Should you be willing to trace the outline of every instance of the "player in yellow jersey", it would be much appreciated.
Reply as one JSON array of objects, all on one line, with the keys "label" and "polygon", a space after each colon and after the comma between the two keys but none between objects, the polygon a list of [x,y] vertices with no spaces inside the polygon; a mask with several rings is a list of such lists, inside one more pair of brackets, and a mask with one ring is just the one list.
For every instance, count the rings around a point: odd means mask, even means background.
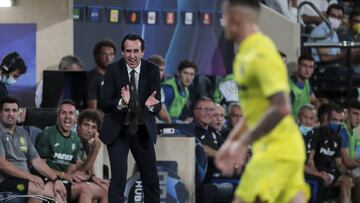
[{"label": "player in yellow jersey", "polygon": [[304,180],[305,146],[297,126],[291,114],[291,106],[289,100],[289,86],[287,70],[273,42],[268,37],[261,33],[258,24],[260,6],[258,0],[225,0],[223,4],[226,36],[239,44],[239,49],[234,62],[234,76],[240,91],[240,101],[244,115],[244,121],[234,127],[227,140],[216,155],[216,163],[219,169],[226,175],[231,175],[244,164],[244,160],[247,154],[248,146],[252,146],[252,157],[246,166],[238,187],[235,192],[235,198],[234,203],[250,203],[255,202],[278,203],[305,203],[310,194],[309,188]]}]

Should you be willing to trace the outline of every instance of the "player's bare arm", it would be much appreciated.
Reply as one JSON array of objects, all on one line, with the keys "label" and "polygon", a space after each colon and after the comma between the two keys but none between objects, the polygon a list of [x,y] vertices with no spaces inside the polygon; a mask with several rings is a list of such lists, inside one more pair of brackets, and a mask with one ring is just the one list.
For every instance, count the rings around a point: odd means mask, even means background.
[{"label": "player's bare arm", "polygon": [[288,97],[284,92],[279,92],[269,98],[271,105],[270,107],[261,120],[255,127],[242,137],[241,142],[244,142],[244,144],[249,145],[249,144],[272,131],[283,118],[291,114],[291,106],[289,102]]}]

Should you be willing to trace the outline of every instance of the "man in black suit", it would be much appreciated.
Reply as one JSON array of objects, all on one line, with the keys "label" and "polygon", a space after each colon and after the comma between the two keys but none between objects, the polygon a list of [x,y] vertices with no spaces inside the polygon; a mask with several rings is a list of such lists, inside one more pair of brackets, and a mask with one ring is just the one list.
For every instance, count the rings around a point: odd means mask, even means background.
[{"label": "man in black suit", "polygon": [[142,59],[145,47],[144,41],[138,34],[127,34],[123,40],[121,48],[123,53],[122,59],[108,66],[104,82],[102,102],[102,110],[106,113],[100,135],[102,142],[107,145],[110,161],[112,178],[110,183],[108,196],[110,203],[124,202],[124,191],[126,184],[128,152],[130,148],[138,167],[142,181],[145,202],[154,203],[158,203],[160,198],[159,189],[159,183],[156,165],[156,159],[154,147],[157,135],[155,119],[155,115],[161,110],[160,95],[160,79],[159,68],[146,60]]}]

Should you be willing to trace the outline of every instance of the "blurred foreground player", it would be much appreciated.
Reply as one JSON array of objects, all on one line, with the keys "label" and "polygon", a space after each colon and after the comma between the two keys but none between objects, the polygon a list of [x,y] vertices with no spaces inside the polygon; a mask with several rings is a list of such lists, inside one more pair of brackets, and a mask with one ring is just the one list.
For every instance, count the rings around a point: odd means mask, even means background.
[{"label": "blurred foreground player", "polygon": [[225,0],[224,5],[225,32],[228,38],[239,43],[239,49],[234,62],[234,78],[239,87],[241,106],[243,107],[244,121],[236,125],[225,142],[216,155],[216,163],[219,169],[226,175],[231,175],[242,167],[247,156],[248,146],[252,145],[253,156],[247,164],[246,168],[241,178],[240,184],[236,190],[234,203],[253,202],[282,203],[305,203],[310,194],[309,189],[304,180],[305,146],[296,124],[291,114],[291,106],[289,100],[289,86],[287,70],[274,44],[268,37],[261,33],[257,23],[260,10],[259,2],[255,0]]}]

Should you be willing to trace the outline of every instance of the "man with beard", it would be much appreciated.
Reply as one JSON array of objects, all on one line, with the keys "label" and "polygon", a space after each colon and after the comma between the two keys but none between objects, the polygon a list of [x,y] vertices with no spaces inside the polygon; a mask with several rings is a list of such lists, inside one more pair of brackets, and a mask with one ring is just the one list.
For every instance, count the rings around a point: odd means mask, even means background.
[{"label": "man with beard", "polygon": [[93,52],[93,56],[95,60],[96,64],[95,68],[89,72],[87,80],[87,108],[97,109],[101,100],[103,83],[104,83],[104,78],[106,71],[107,66],[114,61],[116,54],[116,46],[112,41],[108,40],[102,40],[95,45]]}]

